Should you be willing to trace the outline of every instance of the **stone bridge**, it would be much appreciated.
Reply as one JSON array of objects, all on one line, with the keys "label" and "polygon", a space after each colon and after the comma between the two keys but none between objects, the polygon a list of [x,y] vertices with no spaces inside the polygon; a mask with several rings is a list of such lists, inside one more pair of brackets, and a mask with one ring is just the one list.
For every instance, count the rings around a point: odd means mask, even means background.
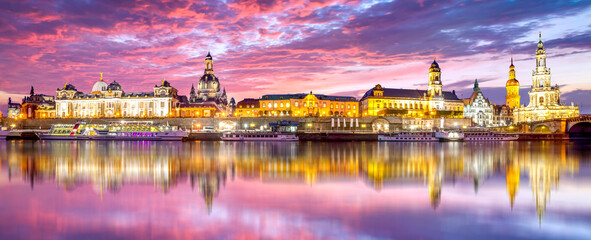
[{"label": "stone bridge", "polygon": [[580,117],[567,119],[566,121],[566,125],[565,132],[569,134],[571,138],[591,138],[591,114],[586,114],[588,115],[581,115]]},{"label": "stone bridge", "polygon": [[573,134],[582,133],[591,135],[591,115],[587,114],[588,115],[582,115],[578,117],[573,118],[561,119],[557,119],[534,122],[529,124],[529,132],[548,133],[566,133]]}]

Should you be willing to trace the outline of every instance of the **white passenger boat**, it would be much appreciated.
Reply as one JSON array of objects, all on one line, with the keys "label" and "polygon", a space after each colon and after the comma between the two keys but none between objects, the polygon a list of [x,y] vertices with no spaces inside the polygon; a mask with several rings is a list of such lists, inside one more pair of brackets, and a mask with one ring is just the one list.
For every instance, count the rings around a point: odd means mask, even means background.
[{"label": "white passenger boat", "polygon": [[299,141],[299,137],[292,133],[268,132],[231,132],[229,133],[224,133],[221,138],[222,140],[227,141]]},{"label": "white passenger boat", "polygon": [[0,140],[5,140],[8,135],[9,135],[10,131],[6,130],[0,130]]},{"label": "white passenger boat", "polygon": [[402,132],[398,133],[382,134],[378,135],[378,141],[397,142],[432,142],[439,141],[439,139],[435,137],[433,132]]},{"label": "white passenger boat", "polygon": [[128,122],[112,123],[107,125],[95,124],[89,124],[81,122],[74,124],[54,124],[47,133],[37,133],[38,137],[42,140],[131,140],[154,141],[180,141],[189,134],[188,132],[180,130],[176,126],[160,125],[155,125],[150,122],[139,121],[141,122]]},{"label": "white passenger boat", "polygon": [[518,136],[516,134],[498,133],[493,132],[489,131],[483,131],[481,132],[464,132],[464,140],[467,141],[513,141],[518,140]]},{"label": "white passenger boat", "polygon": [[438,140],[443,142],[452,141],[464,141],[464,133],[457,131],[438,131],[440,132],[435,132],[435,136]]}]

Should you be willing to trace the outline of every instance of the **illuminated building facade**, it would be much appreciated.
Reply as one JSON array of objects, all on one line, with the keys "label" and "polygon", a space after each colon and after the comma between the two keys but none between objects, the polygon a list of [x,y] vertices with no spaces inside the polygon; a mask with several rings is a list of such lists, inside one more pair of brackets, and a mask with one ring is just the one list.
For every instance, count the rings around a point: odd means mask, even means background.
[{"label": "illuminated building facade", "polygon": [[260,107],[260,111],[263,117],[278,117],[282,116],[305,117],[322,117],[341,116],[354,117],[358,116],[359,104],[356,98],[348,96],[334,96],[318,94],[313,94],[311,91],[310,94],[294,94],[272,95],[264,95],[259,99]]},{"label": "illuminated building facade", "polygon": [[429,80],[427,90],[400,89],[384,88],[379,84],[366,92],[360,101],[360,109],[362,116],[398,116],[414,118],[429,118],[438,117],[459,118],[463,118],[463,102],[456,96],[455,91],[447,92],[442,90],[441,70],[437,62],[434,60],[429,69]]},{"label": "illuminated building facade", "polygon": [[536,67],[532,73],[532,89],[528,92],[529,96],[529,104],[525,107],[520,107],[514,110],[514,119],[515,123],[538,121],[560,118],[579,117],[579,108],[572,103],[571,106],[565,106],[560,103],[560,91],[558,85],[551,86],[551,75],[550,68],[547,68],[546,63],[546,54],[543,42],[542,41],[540,32],[540,39],[537,45],[538,49],[536,51]]},{"label": "illuminated building facade", "polygon": [[177,90],[166,81],[162,80],[161,86],[155,85],[152,92],[124,92],[121,86],[118,82],[114,81],[108,84],[104,81],[101,73],[101,78],[93,87],[92,92],[88,94],[78,91],[74,85],[70,84],[65,84],[63,88],[57,90],[56,109],[56,114],[58,118],[114,118],[122,117],[127,118],[142,118],[175,116],[174,109],[179,107],[177,96]]},{"label": "illuminated building facade", "polygon": [[513,109],[508,106],[508,105],[504,104],[502,105],[493,105],[493,126],[508,126],[512,124],[513,122]]},{"label": "illuminated building facade", "polygon": [[8,101],[8,118],[12,118],[15,119],[19,117],[20,111],[22,106],[20,103],[12,102],[11,98],[9,98]]},{"label": "illuminated building facade", "polygon": [[55,118],[55,106],[56,104],[53,96],[50,96],[42,94],[35,94],[33,86],[31,86],[30,95],[24,97],[21,104],[14,104],[9,98],[9,105],[8,103],[9,111],[9,117],[17,119],[24,119],[47,118]]},{"label": "illuminated building facade", "polygon": [[241,117],[262,117],[263,112],[261,111],[260,110],[260,100],[251,98],[247,98],[237,103],[235,111],[234,116]]},{"label": "illuminated building facade", "polygon": [[493,106],[488,99],[485,98],[478,84],[477,80],[475,80],[473,92],[470,98],[464,100],[464,109],[463,113],[465,118],[472,118],[473,122],[480,126],[489,126],[493,124]]}]

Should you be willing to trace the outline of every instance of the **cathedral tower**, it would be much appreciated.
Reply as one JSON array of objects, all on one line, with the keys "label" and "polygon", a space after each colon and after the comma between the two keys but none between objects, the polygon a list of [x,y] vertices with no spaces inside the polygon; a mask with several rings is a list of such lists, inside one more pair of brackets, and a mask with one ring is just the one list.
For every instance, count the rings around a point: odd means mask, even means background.
[{"label": "cathedral tower", "polygon": [[552,87],[551,84],[551,76],[550,69],[546,65],[546,54],[544,44],[541,39],[541,32],[539,36],[539,41],[537,45],[536,56],[536,66],[532,73],[532,87],[529,93],[530,99],[530,106],[538,107],[539,106],[560,106],[560,95],[558,86]]},{"label": "cathedral tower", "polygon": [[438,64],[434,57],[434,60],[429,69],[429,74],[428,93],[428,97],[433,98],[439,98],[443,97],[442,92],[441,71]]},{"label": "cathedral tower", "polygon": [[538,49],[536,51],[536,67],[532,74],[533,85],[532,88],[535,89],[546,88],[551,87],[550,76],[551,78],[550,69],[546,65],[546,53],[544,48],[544,44],[541,39],[541,32],[539,36],[539,41],[537,45]]},{"label": "cathedral tower", "polygon": [[518,108],[520,105],[520,97],[519,92],[520,84],[517,80],[515,76],[515,67],[513,63],[513,57],[511,57],[511,62],[509,74],[509,79],[506,83],[506,92],[507,90],[506,99],[506,104],[509,108],[513,109],[514,108]]}]

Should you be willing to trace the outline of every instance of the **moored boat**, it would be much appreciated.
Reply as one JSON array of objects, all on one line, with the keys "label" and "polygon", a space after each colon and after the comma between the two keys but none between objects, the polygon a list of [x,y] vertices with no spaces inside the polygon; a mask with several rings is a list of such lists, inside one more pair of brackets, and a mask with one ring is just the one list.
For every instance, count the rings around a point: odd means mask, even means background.
[{"label": "moored boat", "polygon": [[481,131],[479,132],[464,132],[464,140],[467,141],[513,141],[518,140],[518,136],[516,134],[500,133],[493,132],[489,131]]},{"label": "moored boat", "polygon": [[232,132],[228,133],[224,133],[221,138],[224,141],[297,141],[300,139],[293,133],[269,132]]},{"label": "moored boat", "polygon": [[435,132],[435,136],[438,140],[442,142],[455,141],[464,141],[464,133],[457,131],[438,131],[440,132]]},{"label": "moored boat", "polygon": [[5,140],[9,134],[11,132],[7,130],[0,130],[0,140]]},{"label": "moored boat", "polygon": [[79,122],[75,124],[54,124],[47,133],[37,133],[38,137],[42,140],[131,140],[154,141],[181,141],[189,133],[181,130],[174,126],[162,125],[155,125],[151,122],[140,121],[136,122],[127,122],[123,121],[119,123],[111,123],[107,125],[95,124],[88,124],[83,122]]},{"label": "moored boat", "polygon": [[398,133],[382,134],[378,135],[378,141],[397,142],[430,142],[439,141],[439,139],[435,137],[433,132],[402,132]]}]

